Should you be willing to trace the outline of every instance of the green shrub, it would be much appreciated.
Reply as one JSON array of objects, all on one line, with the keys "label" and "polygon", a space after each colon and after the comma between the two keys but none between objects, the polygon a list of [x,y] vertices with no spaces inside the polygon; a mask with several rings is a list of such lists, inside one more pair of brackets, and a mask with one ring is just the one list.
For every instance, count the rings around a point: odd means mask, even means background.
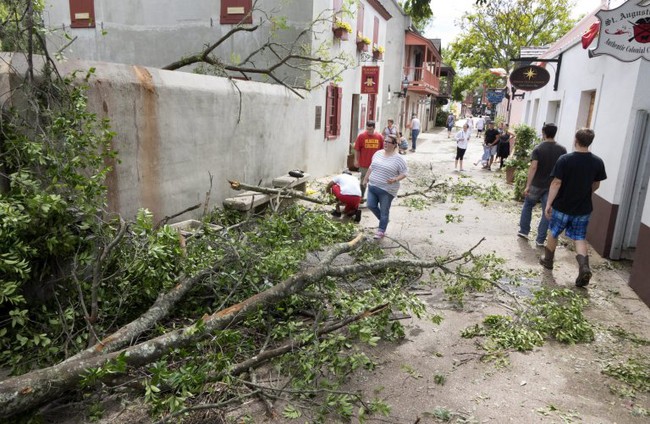
[{"label": "green shrub", "polygon": [[440,109],[437,113],[435,125],[441,127],[446,127],[446,122],[450,112],[441,110]]}]

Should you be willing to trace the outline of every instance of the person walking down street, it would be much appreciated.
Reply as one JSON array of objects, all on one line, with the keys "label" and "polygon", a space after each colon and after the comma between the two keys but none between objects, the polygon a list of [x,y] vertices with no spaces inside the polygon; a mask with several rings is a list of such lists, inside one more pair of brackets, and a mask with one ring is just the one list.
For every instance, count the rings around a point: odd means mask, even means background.
[{"label": "person walking down street", "polygon": [[455,138],[457,145],[457,149],[455,163],[455,171],[458,167],[459,162],[460,164],[460,172],[464,171],[463,166],[463,161],[464,155],[467,149],[469,140],[471,135],[468,124],[464,124],[463,129],[456,134]]},{"label": "person walking down street", "polygon": [[484,155],[483,160],[487,159],[487,164],[483,166],[483,169],[491,170],[491,166],[494,160],[497,150],[498,138],[499,134],[498,130],[494,128],[494,122],[490,122],[486,131],[485,130],[484,145]]},{"label": "person walking down street", "polygon": [[399,154],[406,154],[406,153],[408,149],[408,142],[405,137],[404,137],[402,132],[399,132]]},{"label": "person walking down street", "polygon": [[389,219],[390,206],[400,187],[400,181],[406,177],[408,172],[407,164],[404,158],[397,153],[397,142],[391,139],[384,144],[384,150],[377,151],[372,158],[371,166],[365,176],[364,184],[368,185],[368,196],[367,205],[369,210],[376,216],[379,221],[379,225],[376,233],[374,239],[382,239],[385,235]]},{"label": "person walking down street", "polygon": [[560,156],[551,173],[553,179],[550,186],[547,205],[545,211],[546,218],[550,220],[550,235],[544,256],[540,258],[541,265],[548,269],[552,269],[557,240],[562,231],[566,231],[566,236],[575,241],[576,258],[578,265],[578,275],[575,281],[576,287],[585,287],[593,276],[589,265],[588,248],[586,240],[586,232],[592,210],[592,193],[599,188],[600,182],[607,178],[604,163],[601,158],[593,154],[588,150],[595,136],[594,131],[587,128],[581,128],[575,133],[574,152]]},{"label": "person walking down street", "polygon": [[411,131],[411,141],[412,145],[411,152],[415,152],[416,150],[416,144],[418,136],[420,132],[420,120],[417,118],[415,112],[412,116],[412,117],[410,125]]},{"label": "person walking down street", "polygon": [[450,113],[447,118],[446,125],[446,126],[448,130],[448,138],[452,137],[451,136],[451,134],[455,124],[455,117],[453,113]]},{"label": "person walking down street", "polygon": [[389,136],[393,136],[396,138],[398,137],[398,133],[397,128],[394,124],[394,120],[392,119],[388,119],[387,122],[387,126],[384,128],[383,133],[383,137],[385,141]]},{"label": "person walking down street", "polygon": [[485,126],[486,122],[483,116],[479,116],[476,121],[477,137],[481,137],[482,134],[485,128]]},{"label": "person walking down street", "polygon": [[[361,199],[361,192],[360,181],[352,175],[350,171],[346,169],[340,174],[333,177],[326,187],[326,192],[332,193],[337,200],[335,210],[331,212],[334,217],[341,217],[343,213],[347,217],[354,218],[354,222],[360,222],[361,218],[361,211],[359,207]],[[344,206],[343,212],[341,212],[340,206]]]},{"label": "person walking down street", "polygon": [[471,134],[474,128],[474,122],[473,117],[474,116],[470,115],[466,118],[466,122],[469,128]]},{"label": "person walking down street", "polygon": [[366,186],[363,182],[368,169],[370,166],[374,153],[382,149],[384,142],[382,135],[375,131],[375,122],[371,120],[366,122],[366,130],[357,136],[354,147],[355,151],[354,156],[354,165],[359,168],[361,174],[360,177],[361,181],[362,203],[366,190]]},{"label": "person walking down street", "polygon": [[549,123],[544,126],[542,130],[543,142],[535,147],[531,154],[531,162],[529,166],[527,180],[524,192],[525,198],[520,217],[519,229],[518,236],[527,240],[531,225],[532,210],[538,202],[541,202],[542,214],[537,230],[536,247],[543,247],[545,242],[549,223],[544,214],[547,204],[547,199],[552,178],[551,173],[559,157],[567,152],[565,148],[557,143],[554,139],[558,129],[555,124]]},{"label": "person walking down street", "polygon": [[502,169],[504,164],[504,160],[508,158],[510,154],[511,138],[515,137],[514,133],[509,130],[509,124],[499,123],[499,141],[497,147],[497,156],[500,160],[500,164],[499,169]]}]

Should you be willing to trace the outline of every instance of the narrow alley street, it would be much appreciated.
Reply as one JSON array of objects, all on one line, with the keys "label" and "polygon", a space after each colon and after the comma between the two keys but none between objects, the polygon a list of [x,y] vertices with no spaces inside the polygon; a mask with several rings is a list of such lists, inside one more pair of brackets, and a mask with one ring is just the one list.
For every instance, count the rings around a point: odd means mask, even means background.
[{"label": "narrow alley street", "polygon": [[[629,263],[607,261],[592,252],[594,278],[586,290],[580,290],[589,301],[586,311],[587,320],[596,327],[595,341],[588,344],[567,345],[550,341],[528,353],[510,352],[508,365],[501,366],[496,362],[482,362],[478,339],[461,339],[461,331],[492,314],[511,314],[512,299],[498,291],[467,296],[464,307],[459,308],[447,301],[440,284],[433,280],[431,291],[420,296],[431,312],[441,314],[444,319],[440,325],[414,318],[400,320],[406,326],[406,338],[399,344],[385,343],[371,351],[379,364],[375,371],[362,374],[348,389],[363,390],[368,397],[377,396],[392,405],[390,417],[376,422],[405,423],[455,422],[460,423],[559,423],[576,422],[606,424],[646,423],[648,418],[638,415],[650,409],[648,393],[639,393],[635,402],[620,397],[609,390],[617,381],[601,373],[606,365],[640,353],[648,357],[650,348],[647,344],[636,350],[628,340],[621,340],[613,335],[617,326],[646,340],[650,339],[650,310],[627,285]],[[486,207],[468,196],[463,203],[435,202],[419,210],[406,198],[395,199],[386,238],[380,242],[388,252],[403,245],[416,255],[424,258],[466,251],[485,237],[474,253],[485,254],[492,252],[505,260],[506,269],[525,276],[514,284],[504,283],[500,286],[523,300],[539,287],[573,288],[577,269],[572,246],[563,243],[557,250],[555,270],[546,272],[537,262],[542,249],[535,247],[534,238],[527,242],[517,236],[521,204],[512,200],[500,202],[490,201]],[[406,155],[411,174],[401,193],[413,190],[413,182],[419,180],[471,180],[486,185],[495,184],[503,190],[510,190],[501,171],[486,171],[472,164],[480,158],[482,151],[480,139],[473,137],[468,148],[464,173],[454,172],[455,143],[443,128],[435,128],[433,132],[419,135],[417,152]],[[378,222],[366,209],[361,223],[371,233]],[[536,223],[539,218],[539,206],[533,218]]]}]

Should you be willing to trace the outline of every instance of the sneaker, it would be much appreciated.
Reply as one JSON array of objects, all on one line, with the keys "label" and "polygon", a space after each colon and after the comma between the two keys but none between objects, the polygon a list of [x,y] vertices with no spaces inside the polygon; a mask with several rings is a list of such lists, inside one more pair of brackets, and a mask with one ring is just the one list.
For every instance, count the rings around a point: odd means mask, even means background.
[{"label": "sneaker", "polygon": [[383,238],[385,235],[384,231],[378,230],[374,236],[373,238],[378,240]]},{"label": "sneaker", "polygon": [[354,218],[354,222],[359,223],[361,221],[361,217],[362,213],[361,210],[357,210],[355,213]]},{"label": "sneaker", "polygon": [[518,232],[517,235],[519,237],[526,240],[530,240],[529,239],[528,235],[521,232]]},{"label": "sneaker", "polygon": [[333,210],[332,212],[331,210],[331,215],[334,217],[338,218],[342,216],[341,212],[337,211],[338,210]]},{"label": "sneaker", "polygon": [[536,247],[542,248],[540,247],[545,247],[545,243],[543,242],[536,241],[535,243]]}]

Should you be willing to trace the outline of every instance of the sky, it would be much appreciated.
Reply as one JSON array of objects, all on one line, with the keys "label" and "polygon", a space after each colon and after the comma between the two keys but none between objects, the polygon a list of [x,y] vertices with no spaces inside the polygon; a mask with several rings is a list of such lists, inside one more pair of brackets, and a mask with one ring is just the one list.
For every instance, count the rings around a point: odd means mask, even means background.
[{"label": "sky", "polygon": [[[424,35],[428,38],[440,38],[443,47],[447,47],[450,42],[459,34],[459,29],[455,23],[464,12],[472,10],[475,6],[475,0],[431,0],[431,5],[434,15],[434,22],[424,31]],[[598,8],[600,8],[601,0],[573,0],[576,4],[573,10],[572,17],[577,18]],[[615,7],[621,4],[625,0],[611,0],[611,8]]]}]

